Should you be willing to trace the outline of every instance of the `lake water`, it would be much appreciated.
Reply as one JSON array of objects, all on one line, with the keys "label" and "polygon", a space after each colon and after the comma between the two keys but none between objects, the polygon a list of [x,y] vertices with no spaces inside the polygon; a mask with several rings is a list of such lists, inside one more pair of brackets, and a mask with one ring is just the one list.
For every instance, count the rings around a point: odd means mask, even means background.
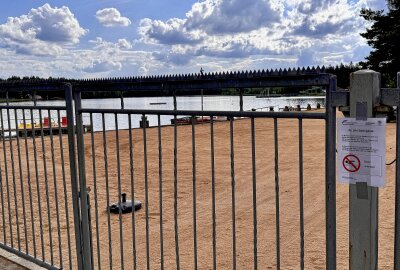
[{"label": "lake water", "polygon": [[[314,109],[318,103],[324,108],[325,101],[325,97],[308,97],[304,96],[290,97],[258,98],[254,96],[243,96],[243,110],[248,111],[254,109],[258,111],[268,111],[270,107],[274,107],[275,112],[287,106],[295,107],[298,105],[305,109],[309,103]],[[125,109],[173,110],[173,97],[140,97],[138,98],[124,98],[124,103]],[[239,111],[240,107],[239,102],[241,97],[237,96],[203,96],[203,110],[224,111]],[[82,107],[86,108],[121,109],[121,100],[117,98],[115,99],[87,99],[82,100]],[[177,106],[178,110],[202,110],[202,100],[201,96],[181,96],[177,98]],[[93,114],[93,129],[96,131],[102,130],[102,118],[101,114]],[[107,130],[115,130],[115,115],[105,115],[105,125]],[[118,115],[118,125],[119,129],[125,129],[129,126],[127,115]],[[37,105],[56,106],[65,106],[65,101],[38,101]],[[151,127],[157,125],[157,115],[148,115],[147,118]],[[132,115],[132,127],[139,127],[140,115]],[[161,125],[167,125],[171,123],[172,116],[161,116]],[[3,124],[4,128],[8,128],[7,111],[3,109]],[[15,128],[15,122],[14,111],[10,109],[10,116],[11,128]],[[21,124],[23,117],[22,110],[17,110],[17,122]],[[90,119],[88,113],[83,115],[84,124],[90,124]],[[25,115],[27,122],[31,122],[30,110],[26,110]],[[51,111],[51,119],[57,121],[57,111]],[[34,110],[34,121],[39,122],[39,112]],[[48,117],[48,112],[43,110],[41,118]],[[32,105],[32,102],[21,102],[17,105]],[[61,116],[65,116],[65,111],[61,111]],[[164,104],[153,104],[151,103],[166,103]]]}]

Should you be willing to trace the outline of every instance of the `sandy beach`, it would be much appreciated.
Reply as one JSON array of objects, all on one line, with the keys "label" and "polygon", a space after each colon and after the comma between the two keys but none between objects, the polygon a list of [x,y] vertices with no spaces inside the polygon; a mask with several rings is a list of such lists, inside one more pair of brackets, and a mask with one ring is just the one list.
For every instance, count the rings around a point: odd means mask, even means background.
[{"label": "sandy beach", "polygon": [[[4,147],[0,142],[3,201],[4,208],[0,209],[0,240],[11,246],[9,218],[12,222],[13,245],[18,248],[17,213],[21,249],[26,251],[26,242],[31,255],[36,244],[36,256],[59,265],[61,256],[64,269],[69,269],[68,252],[68,227],[71,234],[72,268],[75,269],[75,261],[73,219],[67,136],[63,134],[61,142],[57,134],[52,141],[49,135],[44,138],[44,146],[40,137],[27,140],[27,149],[24,139],[5,141],[6,155],[2,155]],[[121,224],[118,215],[110,214],[111,234],[108,234],[108,222],[107,203],[118,201],[118,178],[121,191],[131,196],[131,172],[129,130],[120,130],[118,145],[115,131],[107,131],[105,145],[102,132],[94,133],[93,147],[95,151],[93,156],[91,134],[85,134],[86,177],[90,195],[95,269],[100,265],[102,269],[109,269],[112,260],[113,269],[133,269],[134,262],[132,214],[123,215]],[[179,126],[177,136],[178,148],[177,157],[179,256],[181,269],[194,269],[194,245],[193,188],[196,188],[196,221],[198,269],[213,269],[212,223],[212,173],[210,124],[196,125],[195,134],[196,162],[194,183],[192,152],[192,126]],[[321,120],[303,120],[304,156],[304,185],[305,269],[325,269],[325,122]],[[282,269],[300,269],[299,157],[298,120],[278,119],[279,149],[280,264]],[[276,204],[274,162],[274,119],[255,119],[256,166],[257,258],[259,269],[276,269]],[[251,121],[247,119],[234,120],[234,156],[236,235],[236,261],[238,269],[251,269],[254,263],[253,193]],[[218,269],[232,269],[232,189],[230,139],[229,121],[215,122],[214,132],[216,227],[216,260]],[[176,269],[176,247],[174,229],[174,126],[162,127],[162,216],[164,265],[166,269]],[[148,227],[150,263],[150,269],[160,269],[161,263],[160,238],[160,187],[158,135],[158,128],[148,128],[146,132],[147,143]],[[134,214],[135,225],[136,261],[137,269],[146,269],[145,162],[142,129],[134,129],[132,133],[133,159],[134,199],[143,202],[143,208]],[[394,185],[395,165],[387,166],[387,186],[379,190],[379,268],[386,269],[393,267],[394,211]],[[348,269],[348,185],[337,184],[337,269]],[[387,163],[395,159],[395,122],[387,125]],[[34,150],[35,146],[37,155],[37,172],[35,168]],[[120,235],[120,225],[123,230],[121,246]],[[31,211],[29,194],[32,199],[33,211]],[[65,182],[63,178],[63,163],[65,168]],[[63,145],[63,156],[61,152],[60,141]],[[54,150],[54,168],[53,166],[52,149]],[[57,217],[56,204],[60,210]],[[41,247],[42,240],[44,244],[44,253]],[[105,148],[107,156],[107,165],[105,161]],[[121,257],[120,248],[125,251]],[[117,160],[118,153],[120,158],[119,166]],[[46,193],[51,201],[46,201]],[[48,173],[45,178],[45,166]],[[107,179],[109,193],[107,197]],[[41,239],[40,226],[43,232]]]}]

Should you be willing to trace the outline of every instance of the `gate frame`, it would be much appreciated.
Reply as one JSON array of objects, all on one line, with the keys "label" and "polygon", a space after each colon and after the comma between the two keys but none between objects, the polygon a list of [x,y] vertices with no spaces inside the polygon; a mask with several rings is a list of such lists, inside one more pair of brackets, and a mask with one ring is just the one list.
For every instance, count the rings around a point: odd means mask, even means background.
[{"label": "gate frame", "polygon": [[[67,117],[67,121],[70,123],[74,123],[74,119],[73,112],[74,110],[72,94],[73,92],[72,85],[59,80],[29,80],[23,81],[0,82],[0,91],[4,91],[8,97],[9,91],[22,91],[33,92],[33,105],[29,106],[10,105],[7,99],[6,106],[1,106],[0,111],[9,109],[20,110],[32,110],[45,108],[49,110],[65,110]],[[82,260],[82,251],[80,211],[79,196],[78,188],[77,165],[76,167],[75,128],[73,124],[67,126],[68,147],[70,167],[71,187],[73,210],[75,234],[76,253],[78,266],[79,269],[83,269],[81,264]],[[65,102],[65,106],[52,106],[48,107],[44,106],[37,106],[36,93],[39,89],[40,91],[55,90],[60,90],[64,91]],[[0,248],[47,269],[55,269],[55,267],[48,262],[40,259],[31,254],[23,252],[22,251],[9,246],[5,243],[0,243]],[[1,174],[0,179],[1,181],[2,175]]]},{"label": "gate frame", "polygon": [[[222,74],[165,76],[159,77],[94,80],[85,80],[74,89],[75,109],[77,129],[78,151],[80,184],[81,189],[80,194],[86,194],[86,184],[82,113],[98,113],[99,109],[83,109],[81,105],[81,92],[97,90],[98,91],[120,91],[124,89],[128,91],[151,91],[172,92],[174,97],[174,104],[176,104],[175,93],[179,90],[200,90],[216,88],[220,89],[224,88],[233,87],[240,90],[240,108],[242,109],[243,88],[291,86],[319,85],[326,86],[325,113],[323,113],[326,124],[325,143],[325,200],[326,222],[326,269],[331,270],[336,269],[336,111],[337,107],[347,105],[348,97],[337,91],[337,79],[335,75],[320,72],[320,68],[304,70],[264,71],[266,77],[258,76],[257,72],[253,73],[247,73]],[[83,269],[91,269],[93,266],[90,242],[87,212],[87,196],[81,196],[81,206],[85,205],[85,210],[81,208],[82,222],[81,232],[88,232],[87,236],[82,239],[84,249],[82,255]],[[175,106],[175,110],[156,110],[160,114],[186,115],[195,111],[178,111]],[[296,118],[290,112],[270,112],[266,113],[278,117]],[[118,113],[120,109],[105,109],[102,113]],[[125,110],[132,114],[142,114],[144,110]],[[239,114],[246,117],[251,117],[251,113],[240,110]],[[226,112],[217,112],[212,112],[214,116],[222,115],[226,116]],[[121,110],[123,110],[123,99],[121,99]],[[202,112],[196,112],[201,117]],[[147,112],[154,112],[152,109]],[[310,116],[306,118],[314,118]]]}]

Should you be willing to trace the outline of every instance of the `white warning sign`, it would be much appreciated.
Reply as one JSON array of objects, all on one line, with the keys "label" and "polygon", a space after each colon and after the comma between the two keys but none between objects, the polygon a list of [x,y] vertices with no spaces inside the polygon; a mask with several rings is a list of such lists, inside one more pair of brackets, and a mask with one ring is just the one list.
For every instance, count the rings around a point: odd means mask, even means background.
[{"label": "white warning sign", "polygon": [[354,184],[357,182],[367,182],[368,186],[384,187],[386,174],[385,164],[386,156],[386,119],[382,118],[369,118],[365,121],[356,120],[355,118],[342,118],[338,120],[338,145],[337,149],[338,153],[338,177],[340,183],[349,183]]}]

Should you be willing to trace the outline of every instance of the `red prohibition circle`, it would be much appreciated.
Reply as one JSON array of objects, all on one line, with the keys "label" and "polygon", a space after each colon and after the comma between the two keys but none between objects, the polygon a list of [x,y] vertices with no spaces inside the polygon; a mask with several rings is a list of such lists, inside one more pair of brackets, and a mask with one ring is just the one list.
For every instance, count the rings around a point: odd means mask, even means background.
[{"label": "red prohibition circle", "polygon": [[349,172],[357,172],[360,168],[360,160],[357,156],[350,154],[351,155],[346,155],[343,159],[342,164],[345,170]]}]

